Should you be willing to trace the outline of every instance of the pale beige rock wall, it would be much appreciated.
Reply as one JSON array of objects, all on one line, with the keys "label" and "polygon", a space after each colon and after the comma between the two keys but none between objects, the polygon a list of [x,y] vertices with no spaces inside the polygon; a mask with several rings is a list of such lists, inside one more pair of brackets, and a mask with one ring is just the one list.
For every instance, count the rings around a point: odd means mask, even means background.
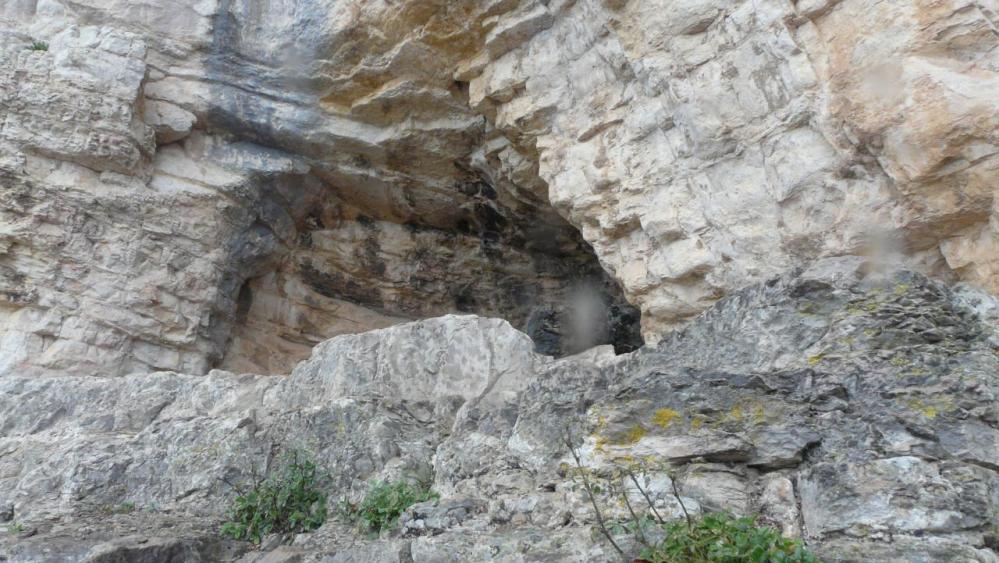
[{"label": "pale beige rock wall", "polygon": [[997,3],[970,0],[746,2],[700,1],[582,1],[550,4],[550,27],[469,75],[471,104],[509,135],[528,135],[539,151],[540,175],[549,185],[552,202],[575,223],[642,312],[647,338],[684,321],[733,288],[824,256],[871,253],[880,261],[895,260],[943,277],[958,277],[998,291],[995,201],[997,174]]},{"label": "pale beige rock wall", "polygon": [[[609,340],[635,345],[634,315],[576,230],[550,207],[534,161],[520,154],[473,111],[449,74],[465,52],[456,47],[454,23],[467,21],[459,11],[438,22],[447,5],[372,5],[366,10],[339,2],[184,2],[168,7],[160,2],[31,1],[0,6],[0,29],[5,39],[0,63],[0,139],[5,185],[0,197],[0,286],[8,297],[0,309],[0,373],[125,373],[164,369],[198,373],[215,366],[266,373],[285,373],[317,343],[330,337],[457,311],[501,316],[533,334],[545,352],[564,353]],[[577,295],[594,293],[602,308],[595,337],[569,327],[578,321]],[[48,42],[48,50],[29,50],[33,39]],[[427,35],[437,25],[443,36]],[[474,46],[474,33],[461,41]]]},{"label": "pale beige rock wall", "polygon": [[[0,309],[0,370],[129,372],[155,368],[198,372],[214,365],[257,371],[284,371],[315,343],[330,336],[458,310],[505,316],[522,329],[548,309],[565,310],[580,272],[601,287],[596,261],[620,283],[628,300],[641,309],[645,340],[655,340],[732,290],[822,257],[858,254],[997,290],[996,213],[999,8],[994,0],[641,0],[280,1],[252,0],[116,1],[20,0],[0,5],[0,151],[5,183],[0,198],[0,287],[8,297]],[[49,42],[49,51],[26,50],[32,38]]]}]

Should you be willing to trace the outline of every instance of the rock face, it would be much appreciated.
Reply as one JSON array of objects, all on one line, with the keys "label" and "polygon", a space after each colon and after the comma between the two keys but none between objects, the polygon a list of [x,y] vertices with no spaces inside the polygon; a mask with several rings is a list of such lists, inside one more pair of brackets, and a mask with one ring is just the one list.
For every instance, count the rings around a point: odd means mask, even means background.
[{"label": "rock face", "polygon": [[751,3],[722,0],[503,0],[337,1],[193,0],[17,0],[0,6],[0,109],[0,295],[0,373],[128,373],[164,369],[202,374],[212,367],[283,374],[323,339],[454,311],[500,316],[532,334],[542,352],[561,354],[610,341],[622,352],[636,347],[637,306],[646,340],[655,341],[736,288],[828,256],[869,255],[948,280],[966,280],[996,292],[997,74],[997,4],[992,0],[765,0]]},{"label": "rock face", "polygon": [[[819,556],[832,561],[995,561],[999,480],[999,379],[998,299],[964,288],[952,289],[916,274],[866,275],[850,260],[782,277],[737,292],[658,345],[616,357],[607,346],[561,360],[535,354],[530,340],[504,321],[470,316],[449,316],[326,341],[287,378],[240,376],[216,370],[205,377],[160,373],[119,378],[10,376],[0,379],[4,400],[0,405],[0,507],[26,531],[0,537],[0,554],[9,561],[147,561],[169,554],[182,561],[615,561],[619,558],[593,529],[595,515],[572,472],[566,435],[596,479],[641,459],[650,494],[662,514],[681,515],[671,484],[674,479],[687,510],[761,513],[790,535],[804,537]],[[393,535],[365,539],[334,519],[312,534],[298,535],[292,545],[246,553],[246,546],[217,539],[216,527],[235,485],[265,473],[278,451],[291,445],[306,449],[331,473],[331,496],[357,496],[367,480],[407,478],[431,480],[442,499],[412,506]],[[599,499],[607,519],[627,518],[614,496],[602,492]],[[127,502],[135,511],[115,511]]]},{"label": "rock face", "polygon": [[[9,0],[0,2],[0,506],[0,557],[15,561],[342,561],[613,560],[617,555],[592,531],[596,515],[574,480],[569,442],[587,469],[602,480],[637,463],[661,512],[680,515],[675,483],[689,509],[759,513],[830,560],[997,560],[999,414],[997,410],[999,237],[999,4],[994,0],[104,0]],[[214,533],[233,486],[259,478],[290,446],[308,450],[331,472],[330,491],[355,498],[374,478],[431,479],[442,499],[410,508],[396,533],[373,541],[334,521],[288,546],[253,552]],[[608,519],[625,518],[615,497],[602,493]]]},{"label": "rock face", "polygon": [[[638,317],[580,237],[547,203],[543,184],[533,175],[515,186],[481,153],[487,140],[484,121],[445,90],[421,116],[416,108],[388,116],[376,108],[369,118],[352,118],[328,108],[329,76],[317,83],[307,73],[312,53],[294,53],[272,44],[279,57],[260,62],[251,15],[268,23],[262,34],[286,37],[297,27],[336,25],[344,30],[308,29],[294,49],[326,50],[352,29],[341,13],[308,23],[331,8],[316,3],[289,21],[256,13],[259,3],[211,6],[201,3],[167,12],[133,3],[90,5],[28,2],[5,5],[2,95],[2,231],[3,349],[0,371],[121,374],[167,368],[200,374],[215,366],[268,373],[284,373],[327,337],[459,310],[504,317],[536,336],[540,351],[565,354],[610,341],[627,351],[639,345]],[[47,50],[28,49],[32,39],[46,39]]]},{"label": "rock face", "polygon": [[[997,107],[993,92],[998,82],[996,3],[966,0],[926,1],[813,0],[748,2],[698,0],[665,2],[603,1],[550,3],[547,10],[521,11],[520,20],[545,29],[509,49],[486,49],[488,62],[470,72],[470,102],[509,135],[532,138],[552,202],[573,221],[642,311],[647,338],[684,321],[730,290],[824,256],[874,254],[933,274],[970,280],[996,291],[995,201]],[[515,16],[501,16],[493,34]]]}]

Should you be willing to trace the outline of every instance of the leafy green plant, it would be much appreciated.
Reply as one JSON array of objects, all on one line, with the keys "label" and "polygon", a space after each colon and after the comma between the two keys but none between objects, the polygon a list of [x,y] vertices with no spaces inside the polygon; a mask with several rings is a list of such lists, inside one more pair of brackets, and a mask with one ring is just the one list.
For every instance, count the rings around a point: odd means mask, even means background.
[{"label": "leafy green plant", "polygon": [[43,41],[33,41],[27,48],[28,50],[37,51],[48,51],[49,47],[48,43]]},{"label": "leafy green plant", "polygon": [[412,485],[403,481],[393,483],[377,482],[372,485],[360,503],[354,504],[345,501],[341,502],[341,511],[349,520],[357,523],[366,531],[377,533],[394,526],[396,521],[405,509],[419,502],[438,499],[439,495],[428,488],[420,485]]},{"label": "leafy green plant", "polygon": [[264,536],[273,533],[288,535],[317,529],[325,522],[327,513],[327,494],[321,490],[319,471],[316,464],[303,453],[295,451],[286,454],[281,467],[252,489],[239,495],[229,513],[229,520],[221,526],[221,535],[237,539],[244,539],[258,544]]},{"label": "leafy green plant", "polygon": [[14,522],[8,526],[8,532],[12,534],[18,534],[23,532],[24,528],[22,524],[18,522]]},{"label": "leafy green plant", "polygon": [[[636,475],[636,469],[646,472],[649,468],[636,464],[619,467],[614,473],[616,477],[604,481],[604,488],[592,482],[596,477],[583,464],[570,432],[567,428],[562,439],[576,464],[575,471],[571,472],[581,480],[594,511],[598,528],[614,549],[626,560],[631,559],[614,537],[627,534],[632,535],[640,548],[638,563],[818,563],[818,559],[805,549],[801,541],[785,538],[774,528],[758,523],[754,517],[735,517],[727,513],[716,513],[695,517],[688,512],[678,488],[676,477],[664,467],[657,468],[666,471],[670,478],[672,494],[683,512],[683,520],[667,520],[659,513],[647,489],[649,482],[643,487]],[[603,515],[595,495],[606,489],[611,496],[618,495],[630,518],[623,521],[608,521]],[[630,482],[646,502],[649,514],[636,509],[625,488],[614,485],[617,479]]]},{"label": "leafy green plant", "polygon": [[645,547],[640,555],[641,559],[654,563],[814,563],[818,559],[806,550],[801,542],[783,537],[773,528],[758,524],[754,518],[748,517],[737,518],[725,513],[706,514],[690,522],[674,521],[664,525],[665,537],[660,543]]}]

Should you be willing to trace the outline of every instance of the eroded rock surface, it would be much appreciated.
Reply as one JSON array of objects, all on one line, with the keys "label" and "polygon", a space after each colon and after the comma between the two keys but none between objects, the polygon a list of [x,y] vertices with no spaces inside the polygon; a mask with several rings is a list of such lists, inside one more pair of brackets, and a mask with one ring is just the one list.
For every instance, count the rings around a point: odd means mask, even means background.
[{"label": "eroded rock surface", "polygon": [[[216,366],[265,373],[285,373],[323,339],[450,312],[471,312],[504,317],[532,335],[543,353],[566,354],[611,341],[623,352],[641,344],[637,315],[577,232],[551,208],[531,160],[497,159],[504,145],[456,91],[429,92],[431,98],[390,111],[391,101],[370,100],[371,109],[347,112],[333,102],[334,72],[349,73],[360,50],[329,52],[358,31],[346,4],[314,2],[286,18],[257,3],[183,3],[167,11],[157,4],[20,2],[0,8],[4,38],[0,103],[4,109],[0,170],[3,175],[0,284],[4,297],[0,372],[122,374],[166,368],[201,374]],[[406,64],[379,79],[391,94],[409,101],[425,90],[404,80],[426,65],[410,53]],[[418,27],[433,13],[404,14],[397,24]],[[30,49],[33,40],[43,39],[46,49]]]},{"label": "eroded rock surface", "polygon": [[536,31],[509,50],[486,50],[482,63],[463,75],[470,81],[470,102],[501,130],[537,147],[540,176],[548,183],[552,202],[573,221],[642,312],[646,336],[655,339],[665,327],[678,325],[729,291],[823,256],[871,254],[937,275],[965,279],[997,291],[994,202],[997,167],[995,90],[997,77],[997,3],[971,0],[888,1],[844,0],[739,2],[723,0],[665,2],[591,1],[548,3],[545,19],[523,9],[498,19],[496,31],[509,19],[535,22]]},{"label": "eroded rock surface", "polygon": [[[761,513],[788,535],[803,537],[817,554],[830,561],[997,561],[995,527],[999,513],[999,410],[999,340],[994,322],[999,301],[979,291],[945,286],[916,274],[867,275],[859,261],[844,260],[738,291],[656,346],[618,357],[605,347],[561,360],[535,354],[530,340],[503,320],[450,316],[329,340],[287,378],[236,375],[218,370],[204,377],[159,373],[118,378],[5,376],[0,383],[5,399],[0,405],[0,501],[26,532],[0,537],[0,552],[10,560],[135,561],[165,553],[186,553],[187,560],[292,561],[617,561],[617,556],[593,529],[594,513],[571,471],[572,459],[561,438],[568,434],[595,478],[637,461],[646,463],[647,488],[662,514],[682,516],[671,490],[674,478],[687,510]],[[371,479],[429,479],[442,498],[410,508],[397,531],[378,539],[366,538],[336,519],[287,545],[249,553],[242,544],[217,541],[216,528],[234,492],[227,483],[244,482],[265,472],[279,450],[292,445],[308,449],[334,477],[329,493],[356,498]],[[599,498],[609,519],[628,517],[616,499],[605,493]],[[134,503],[135,513],[117,513],[122,503]]]},{"label": "eroded rock surface", "polygon": [[[947,280],[965,280],[996,292],[997,78],[997,11],[995,0],[769,0],[757,1],[500,0],[338,1],[186,0],[165,4],[155,0],[21,0],[0,6],[0,105],[3,109],[0,210],[1,372],[31,368],[38,373],[125,373],[163,369],[202,373],[213,367],[284,374],[322,339],[454,311],[501,316],[531,333],[545,353],[570,353],[602,341],[624,350],[639,344],[629,303],[639,308],[645,339],[653,342],[735,289],[828,256],[869,255]],[[597,314],[577,313],[579,302],[599,304]],[[47,42],[47,50],[29,50],[32,40]]]},{"label": "eroded rock surface", "polygon": [[[598,477],[640,461],[660,510],[677,517],[674,481],[690,509],[759,513],[830,560],[997,560],[997,344],[996,224],[999,7],[995,0],[301,0],[17,0],[0,3],[0,517],[10,532],[0,538],[0,554],[14,561],[226,560],[281,561],[613,560],[616,554],[593,533],[594,513],[571,476],[566,434]],[[289,545],[254,552],[215,533],[233,486],[262,475],[289,445],[308,449],[334,476],[331,493],[355,496],[374,478],[431,479],[443,498],[411,508],[397,533],[373,541],[335,521]],[[625,517],[615,499],[604,497],[609,518]]]}]

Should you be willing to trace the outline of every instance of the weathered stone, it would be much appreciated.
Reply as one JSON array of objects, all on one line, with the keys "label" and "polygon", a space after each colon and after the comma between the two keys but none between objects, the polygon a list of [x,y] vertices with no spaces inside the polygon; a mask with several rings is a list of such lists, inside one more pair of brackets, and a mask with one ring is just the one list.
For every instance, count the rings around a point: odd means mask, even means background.
[{"label": "weathered stone", "polygon": [[156,140],[159,145],[169,144],[180,140],[189,135],[196,122],[196,116],[181,108],[167,102],[152,100],[147,100],[144,105],[144,117],[145,123],[152,127],[156,135]]},{"label": "weathered stone", "polygon": [[[564,440],[568,439],[600,488],[596,494],[604,517],[616,523],[631,518],[620,492],[641,512],[675,519],[721,509],[761,516],[788,535],[802,537],[817,553],[833,560],[867,552],[867,560],[945,560],[949,553],[992,562],[999,482],[989,441],[997,423],[983,407],[994,403],[999,365],[989,320],[976,311],[989,311],[997,300],[979,292],[976,299],[915,274],[819,276],[814,272],[784,276],[738,292],[659,345],[618,357],[606,349],[556,360],[533,353],[530,340],[503,321],[467,316],[450,316],[329,340],[285,379],[214,371],[205,377],[162,373],[115,378],[7,376],[0,381],[0,502],[13,504],[12,519],[37,533],[28,539],[0,538],[0,553],[13,561],[35,561],[49,556],[86,562],[112,556],[136,561],[178,553],[182,560],[376,561],[571,560],[615,561],[618,556],[594,529],[596,517]],[[236,485],[258,479],[286,446],[306,449],[329,472],[331,497],[358,500],[372,480],[414,479],[432,482],[442,499],[411,506],[397,529],[368,540],[335,515],[317,532],[296,536],[291,546],[245,557],[238,545],[219,544],[215,530]],[[811,327],[817,311],[824,311],[826,331],[802,343],[800,327]],[[922,322],[928,318],[948,334],[944,339],[928,338]],[[116,513],[114,507],[127,502],[137,507],[135,513]],[[618,537],[625,549],[637,549],[634,538]],[[152,530],[147,540],[129,530]]]},{"label": "weathered stone", "polygon": [[[156,207],[201,224],[202,229],[156,227],[160,243],[179,248],[203,240],[201,282],[183,291],[151,291],[141,282],[101,292],[102,303],[119,303],[139,318],[114,320],[119,344],[94,343],[92,317],[105,314],[88,300],[52,299],[41,287],[78,284],[82,292],[104,281],[79,277],[76,261],[92,235],[80,222],[46,228],[48,237],[73,240],[58,251],[35,252],[23,228],[2,235],[0,285],[15,307],[4,312],[6,364],[62,372],[68,352],[86,361],[83,371],[122,373],[152,369],[204,372],[211,367],[284,374],[323,339],[455,311],[501,316],[533,334],[546,354],[575,353],[592,344],[615,343],[622,352],[637,346],[636,315],[601,269],[606,269],[642,314],[645,337],[653,342],[739,287],[828,257],[863,256],[995,290],[995,102],[988,94],[996,79],[994,11],[971,0],[881,2],[872,10],[870,0],[660,2],[590,0],[552,3],[472,0],[391,4],[311,0],[290,13],[248,0],[173,3],[52,1],[7,3],[0,13],[5,40],[0,71],[4,162],[13,178],[63,202],[71,186],[85,197],[120,201],[160,194]],[[185,259],[152,250],[142,234],[108,241],[109,272],[139,280],[160,267],[182,273]],[[575,329],[578,287],[596,291],[602,308],[591,338]],[[149,215],[132,207],[114,219],[115,226],[145,225]],[[62,282],[38,263],[73,265]],[[48,41],[48,51],[27,50],[32,39]],[[296,164],[274,169],[275,159]],[[4,201],[9,214],[24,212]]]},{"label": "weathered stone", "polygon": [[[996,560],[999,308],[997,277],[997,12],[993,0],[551,0],[304,0],[293,4],[255,0],[14,0],[0,4],[0,520],[5,520],[0,554],[12,560],[526,561],[619,559],[592,528],[596,518],[565,443],[576,448],[585,471],[608,484],[598,499],[615,522],[630,517],[619,493],[644,510],[646,499],[637,486],[612,482],[628,467],[643,479],[656,509],[672,518],[721,508],[762,515],[830,560]],[[236,483],[258,479],[290,445],[308,449],[331,473],[330,490],[356,499],[373,479],[430,481],[443,499],[411,509],[405,530],[373,541],[338,521],[260,554],[218,539],[214,529]],[[129,517],[107,510],[125,501],[149,508]],[[406,324],[451,313],[476,313],[510,321],[454,316]],[[948,287],[898,267],[966,285]],[[235,373],[292,373],[283,380]]]}]

